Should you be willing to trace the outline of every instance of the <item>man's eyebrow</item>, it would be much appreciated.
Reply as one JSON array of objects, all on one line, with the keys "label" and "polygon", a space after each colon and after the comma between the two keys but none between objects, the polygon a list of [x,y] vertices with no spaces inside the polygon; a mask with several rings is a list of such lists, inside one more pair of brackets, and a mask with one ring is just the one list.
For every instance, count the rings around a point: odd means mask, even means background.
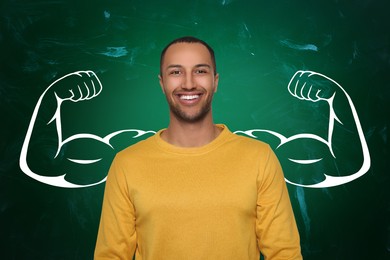
[{"label": "man's eyebrow", "polygon": [[207,67],[211,69],[211,66],[208,64],[199,64],[195,65],[196,68],[203,67]]},{"label": "man's eyebrow", "polygon": [[[168,68],[165,69],[176,68],[183,68],[183,66],[178,64],[172,64],[166,67]],[[211,69],[211,66],[208,64],[198,64],[193,67],[197,68],[202,67],[206,67]]]},{"label": "man's eyebrow", "polygon": [[183,66],[177,64],[173,64],[168,66],[167,65],[167,69],[174,68],[182,68]]}]

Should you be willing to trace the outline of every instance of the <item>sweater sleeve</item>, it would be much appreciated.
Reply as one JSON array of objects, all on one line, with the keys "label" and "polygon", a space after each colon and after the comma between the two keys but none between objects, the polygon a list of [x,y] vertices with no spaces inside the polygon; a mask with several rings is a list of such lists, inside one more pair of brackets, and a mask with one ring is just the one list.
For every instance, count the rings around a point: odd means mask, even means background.
[{"label": "sweater sleeve", "polygon": [[302,259],[300,247],[300,239],[288,193],[281,166],[276,156],[270,148],[259,165],[260,165],[259,173],[257,182],[258,186],[256,229],[258,244],[261,252],[267,260],[280,259],[293,259],[295,260]]},{"label": "sweater sleeve", "polygon": [[115,259],[133,259],[136,246],[135,213],[134,207],[129,195],[128,188],[123,169],[117,159],[115,158],[110,168],[107,178],[103,203],[100,223],[95,250],[94,260]]}]

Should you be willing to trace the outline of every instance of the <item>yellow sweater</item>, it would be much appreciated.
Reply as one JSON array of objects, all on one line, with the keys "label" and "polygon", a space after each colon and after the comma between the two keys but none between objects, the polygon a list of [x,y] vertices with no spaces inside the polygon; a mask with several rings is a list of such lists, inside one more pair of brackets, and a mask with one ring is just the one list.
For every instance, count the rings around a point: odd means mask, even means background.
[{"label": "yellow sweater", "polygon": [[171,260],[202,259],[223,260],[259,259],[260,249],[267,259],[301,259],[299,236],[280,164],[269,146],[259,141],[233,134],[223,125],[218,125],[224,129],[217,138],[207,145],[197,148],[180,148],[167,143],[159,137],[161,132],[118,153],[111,166],[106,184],[101,220],[95,252],[95,259],[132,259],[135,252],[136,260]]}]

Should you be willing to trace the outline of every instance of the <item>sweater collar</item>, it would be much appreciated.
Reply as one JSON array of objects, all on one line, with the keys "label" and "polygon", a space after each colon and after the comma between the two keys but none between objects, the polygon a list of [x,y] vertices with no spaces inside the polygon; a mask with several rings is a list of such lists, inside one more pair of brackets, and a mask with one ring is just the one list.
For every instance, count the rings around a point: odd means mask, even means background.
[{"label": "sweater collar", "polygon": [[222,124],[217,124],[216,126],[222,129],[221,133],[214,140],[207,144],[203,146],[197,147],[180,147],[172,145],[165,141],[161,138],[161,133],[166,129],[162,129],[157,132],[153,137],[154,138],[154,142],[157,144],[158,148],[166,152],[172,153],[185,154],[200,154],[209,152],[220,146],[222,144],[229,138],[233,135],[226,125]]}]

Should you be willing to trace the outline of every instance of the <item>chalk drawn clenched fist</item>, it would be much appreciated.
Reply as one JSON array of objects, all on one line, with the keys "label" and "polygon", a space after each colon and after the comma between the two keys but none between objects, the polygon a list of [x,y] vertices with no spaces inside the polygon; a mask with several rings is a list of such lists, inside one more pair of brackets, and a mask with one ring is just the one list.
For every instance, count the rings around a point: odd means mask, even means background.
[{"label": "chalk drawn clenched fist", "polygon": [[73,102],[77,102],[85,100],[89,100],[99,95],[102,90],[102,85],[99,79],[93,71],[79,71],[72,73],[68,74],[52,83],[48,89],[53,91],[58,101],[64,101],[68,100]]}]

